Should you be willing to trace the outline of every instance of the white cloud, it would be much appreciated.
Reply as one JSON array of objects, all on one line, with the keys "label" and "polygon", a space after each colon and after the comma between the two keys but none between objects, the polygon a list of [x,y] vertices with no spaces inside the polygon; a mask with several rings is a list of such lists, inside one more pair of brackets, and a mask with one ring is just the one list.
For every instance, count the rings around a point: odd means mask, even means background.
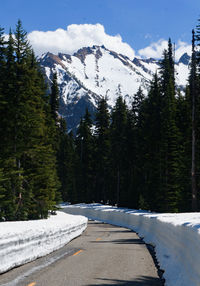
[{"label": "white cloud", "polygon": [[166,50],[168,43],[169,42],[163,39],[161,39],[157,42],[155,42],[151,44],[151,45],[139,50],[138,53],[141,57],[148,58],[157,58],[155,59],[161,58],[164,50],[165,48]]},{"label": "white cloud", "polygon": [[62,53],[72,54],[82,47],[96,45],[103,45],[107,48],[126,55],[132,59],[134,58],[135,54],[134,50],[127,43],[123,42],[121,36],[119,35],[112,36],[107,34],[106,33],[103,25],[99,24],[82,24],[80,25],[74,24],[68,26],[66,30],[60,28],[54,31],[46,31],[48,32],[40,31],[34,31],[28,34],[28,37],[32,46],[37,56],[49,51],[53,53],[64,52]]},{"label": "white cloud", "polygon": [[[154,58],[158,59],[162,58],[163,53],[164,49],[167,49],[168,45],[168,41],[163,39],[161,39],[156,42],[149,44],[151,45],[144,48],[145,49],[140,49],[138,52],[139,56],[145,58]],[[187,43],[180,40],[175,45],[175,58],[177,62],[181,56],[185,53],[188,53],[188,55],[191,55],[191,45],[190,45]]]}]

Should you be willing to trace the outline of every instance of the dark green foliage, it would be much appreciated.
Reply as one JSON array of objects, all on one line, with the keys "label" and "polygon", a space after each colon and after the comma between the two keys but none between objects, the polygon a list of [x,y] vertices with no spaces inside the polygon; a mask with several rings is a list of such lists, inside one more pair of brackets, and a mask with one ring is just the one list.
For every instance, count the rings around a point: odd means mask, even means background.
[{"label": "dark green foliage", "polygon": [[142,191],[144,190],[143,185],[142,170],[143,166],[141,164],[141,159],[142,151],[141,146],[140,132],[141,128],[140,127],[142,120],[142,114],[141,110],[143,105],[144,97],[141,87],[138,91],[134,96],[134,99],[132,104],[132,108],[128,112],[127,116],[126,133],[126,146],[127,150],[126,173],[125,183],[126,182],[125,188],[127,189],[127,201],[126,205],[131,208],[138,208],[139,204],[139,198]]},{"label": "dark green foliage", "polygon": [[61,183],[61,187],[60,189],[63,201],[66,202],[70,201],[72,203],[76,203],[77,201],[76,190],[75,173],[76,171],[75,166],[76,156],[74,143],[73,136],[72,134],[67,134],[66,125],[66,121],[62,118],[60,119],[59,136],[59,146],[57,155],[58,161],[58,175]]},{"label": "dark green foliage", "polygon": [[95,201],[102,202],[106,203],[110,196],[109,180],[110,166],[110,129],[109,131],[110,123],[110,117],[107,102],[105,98],[102,98],[98,104],[96,116],[95,121],[96,125],[95,138],[96,143],[95,156],[95,160],[96,162],[95,166],[96,176]]},{"label": "dark green foliage", "polygon": [[[0,73],[0,78],[2,78],[3,74],[3,73],[5,70],[5,66],[6,62],[5,55],[6,45],[5,45],[6,43],[4,37],[4,29],[0,27],[0,68],[1,66]],[[2,83],[2,82],[1,80],[0,87]]]},{"label": "dark green foliage", "polygon": [[55,159],[55,155],[52,149],[51,145],[47,146],[41,145],[36,147],[36,148],[32,150],[31,159],[31,163],[28,176],[33,194],[31,200],[31,207],[30,205],[31,211],[29,217],[34,218],[47,218],[49,210],[53,210],[56,202],[56,192],[59,185],[58,179],[55,170],[56,163]]},{"label": "dark green foliage", "polygon": [[134,96],[134,100],[132,104],[132,112],[133,118],[135,125],[137,122],[139,117],[139,113],[141,109],[142,103],[143,105],[144,96],[143,92],[140,86],[138,90],[138,91]]},{"label": "dark green foliage", "polygon": [[141,107],[139,120],[138,125],[138,134],[140,145],[139,154],[139,158],[138,163],[140,172],[139,177],[141,177],[140,184],[141,202],[142,200],[146,202],[146,207],[159,211],[161,210],[161,206],[163,201],[163,196],[161,184],[161,121],[162,107],[161,92],[161,88],[159,83],[157,74],[155,74],[154,78],[151,84],[151,88],[148,96],[143,103]]},{"label": "dark green foliage", "polygon": [[56,170],[56,161],[55,152],[53,149],[53,140],[51,137],[49,122],[50,112],[49,104],[46,98],[46,94],[44,80],[33,52],[28,42],[26,33],[22,27],[21,21],[18,21],[14,35],[10,32],[8,42],[2,52],[4,64],[0,66],[1,81],[0,92],[0,108],[2,119],[0,124],[1,150],[1,169],[3,173],[3,178],[0,174],[0,202],[1,216],[8,220],[23,220],[31,218],[47,218],[49,210],[53,209],[55,205],[56,193],[59,186]]},{"label": "dark green foliage", "polygon": [[199,175],[200,171],[200,18],[198,24],[196,28],[196,32],[193,32],[192,49],[193,47],[192,54],[191,70],[190,77],[190,86],[189,84],[191,99],[193,113],[192,120],[192,133],[193,131],[192,140],[193,146],[192,158],[193,162],[192,167],[193,165],[192,172],[192,210],[199,210],[200,206],[200,194],[199,190],[200,186],[200,179]]},{"label": "dark green foliage", "polygon": [[6,179],[5,178],[4,171],[1,167],[0,172],[0,221],[4,219],[5,217],[5,210],[4,206],[6,199],[6,192],[5,183]]},{"label": "dark green foliage", "polygon": [[30,55],[31,50],[30,45],[27,38],[27,32],[23,29],[21,20],[18,20],[18,24],[17,22],[15,33],[14,32],[15,37],[14,44],[16,56],[16,64],[25,64],[26,62],[26,61]]},{"label": "dark green foliage", "polygon": [[177,212],[179,210],[180,202],[181,185],[180,182],[181,148],[178,146],[180,134],[177,126],[176,119],[176,105],[175,90],[174,67],[174,63],[172,51],[172,45],[170,39],[168,45],[168,50],[164,52],[164,56],[161,67],[161,89],[162,93],[161,134],[161,175],[162,179],[161,181],[163,196],[163,211]]},{"label": "dark green foliage", "polygon": [[77,177],[76,184],[78,192],[78,198],[80,202],[90,202],[94,200],[94,192],[93,192],[95,184],[94,167],[94,139],[92,135],[91,126],[92,128],[92,123],[89,111],[86,108],[86,112],[84,117],[81,121],[77,131],[76,143],[77,159],[76,163]]},{"label": "dark green foliage", "polygon": [[112,180],[112,201],[118,205],[125,205],[127,202],[128,196],[124,188],[125,180],[126,165],[127,155],[126,137],[127,115],[127,107],[125,102],[120,95],[117,99],[111,115],[111,150],[112,156],[111,160]]}]

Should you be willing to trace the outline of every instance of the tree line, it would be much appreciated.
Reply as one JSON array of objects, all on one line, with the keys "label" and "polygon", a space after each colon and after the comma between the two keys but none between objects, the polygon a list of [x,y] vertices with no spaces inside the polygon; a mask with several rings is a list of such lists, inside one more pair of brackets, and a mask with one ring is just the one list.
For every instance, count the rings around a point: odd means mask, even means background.
[{"label": "tree line", "polygon": [[69,201],[76,202],[100,202],[114,204],[125,207],[146,209],[159,212],[176,212],[195,211],[199,210],[200,166],[200,76],[200,25],[198,25],[196,31],[192,31],[192,53],[188,83],[184,91],[179,89],[176,85],[176,78],[174,49],[170,38],[168,42],[168,48],[164,50],[159,71],[154,75],[147,97],[140,88],[134,97],[132,107],[128,108],[123,98],[119,96],[112,111],[109,111],[106,98],[102,98],[99,102],[94,123],[87,109],[85,115],[81,120],[73,146],[74,170],[74,188],[73,197],[69,195]]},{"label": "tree line", "polygon": [[21,21],[18,21],[14,33],[10,30],[8,39],[5,39],[3,28],[0,28],[0,220],[20,220],[46,218],[49,211],[54,211],[56,203],[61,199],[59,178],[57,172],[57,157],[60,129],[55,115],[56,105],[53,99],[55,91],[52,87],[52,94],[47,95],[45,82],[38,63],[33,51],[27,39],[27,34],[23,29]]},{"label": "tree line", "polygon": [[4,30],[0,27],[0,208],[0,220],[20,220],[44,218],[48,217],[49,211],[55,211],[57,202],[68,201],[72,203],[87,202],[99,202],[137,209],[139,208],[162,212],[198,211],[199,207],[200,165],[200,24],[192,34],[192,54],[188,84],[183,92],[176,87],[173,46],[169,38],[168,48],[164,51],[159,70],[154,76],[147,96],[144,96],[142,89],[138,90],[133,99],[132,107],[128,108],[123,98],[119,96],[112,110],[109,109],[106,97],[99,101],[94,122],[87,108],[84,116],[80,121],[76,135],[67,132],[65,120],[59,116],[59,92],[56,73],[52,77],[51,91],[48,95],[45,80],[33,51],[27,39],[27,34],[24,30],[19,20],[13,34],[10,30],[8,39],[5,39]]}]

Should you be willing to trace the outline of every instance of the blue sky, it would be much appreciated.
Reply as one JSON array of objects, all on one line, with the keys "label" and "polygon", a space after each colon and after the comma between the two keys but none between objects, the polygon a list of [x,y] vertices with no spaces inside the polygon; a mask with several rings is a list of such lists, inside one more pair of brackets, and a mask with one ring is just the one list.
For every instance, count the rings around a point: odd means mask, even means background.
[{"label": "blue sky", "polygon": [[174,42],[182,41],[188,43],[191,41],[191,30],[196,26],[198,17],[200,16],[200,0],[106,0],[30,0],[1,0],[0,23],[7,33],[10,27],[14,28],[17,21],[20,18],[26,31],[29,32],[36,30],[45,31],[54,31],[59,28],[66,30],[67,26],[74,24],[94,24],[99,23],[104,26],[106,34],[114,36],[118,34],[122,37],[123,42],[127,43],[136,51],[144,48],[162,39],[168,39],[170,36]]}]

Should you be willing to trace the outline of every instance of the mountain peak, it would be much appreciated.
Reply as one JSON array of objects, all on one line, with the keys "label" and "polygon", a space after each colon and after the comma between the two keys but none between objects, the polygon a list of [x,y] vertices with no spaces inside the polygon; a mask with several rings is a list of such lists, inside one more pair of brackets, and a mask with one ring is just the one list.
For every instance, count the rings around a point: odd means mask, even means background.
[{"label": "mountain peak", "polygon": [[[53,72],[57,72],[61,103],[60,114],[67,119],[69,129],[76,128],[82,115],[83,117],[86,105],[94,114],[99,99],[106,96],[108,99],[108,104],[111,109],[114,105],[119,94],[124,98],[129,106],[130,106],[139,87],[143,88],[144,94],[148,94],[148,89],[153,75],[160,67],[159,61],[152,59],[142,59],[136,58],[132,61],[126,56],[110,50],[103,46],[94,45],[90,47],[84,47],[80,49],[72,55],[60,53],[57,55],[50,53],[42,56],[40,60],[41,65],[46,75],[47,81],[50,84]],[[177,86],[184,87],[188,78],[188,66],[189,56],[185,53],[175,65],[177,76]]]},{"label": "mountain peak", "polygon": [[181,63],[185,65],[188,65],[190,60],[190,56],[186,53],[184,53],[180,58],[178,63]]},{"label": "mountain peak", "polygon": [[84,64],[86,56],[93,54],[94,54],[97,59],[100,59],[98,58],[102,57],[102,53],[101,49],[107,50],[106,49],[104,46],[100,46],[94,45],[91,47],[84,47],[80,49],[72,55],[80,59],[83,64]]}]

